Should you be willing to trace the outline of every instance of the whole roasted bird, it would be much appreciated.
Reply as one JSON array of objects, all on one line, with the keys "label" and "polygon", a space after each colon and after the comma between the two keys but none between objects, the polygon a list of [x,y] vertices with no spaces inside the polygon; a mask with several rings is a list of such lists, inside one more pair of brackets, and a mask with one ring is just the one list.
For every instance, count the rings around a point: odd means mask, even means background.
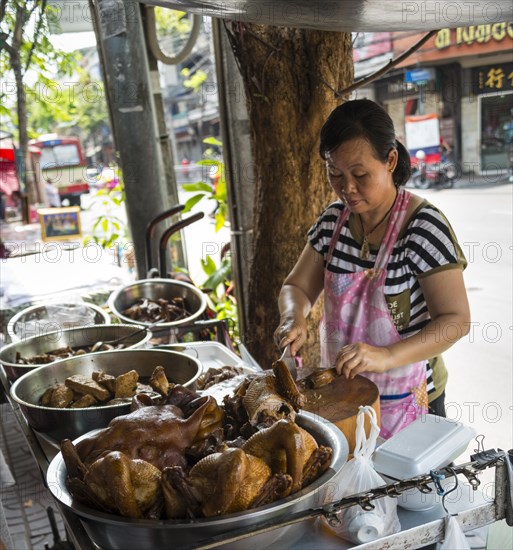
[{"label": "whole roasted bird", "polygon": [[267,504],[297,491],[309,484],[330,466],[332,451],[329,447],[318,446],[314,438],[294,422],[296,414],[302,404],[302,397],[286,366],[274,363],[272,372],[247,379],[238,389],[232,401],[244,410],[247,422],[252,428],[251,437],[238,437],[237,447],[219,437],[226,429],[226,423],[230,418],[211,396],[202,397],[182,386],[162,387],[164,404],[156,406],[143,396],[134,397],[134,412],[113,420],[108,427],[79,442],[76,447],[68,440],[62,442],[61,448],[68,472],[68,485],[73,495],[89,505],[114,513],[136,518],[163,518],[208,517],[231,513]]}]

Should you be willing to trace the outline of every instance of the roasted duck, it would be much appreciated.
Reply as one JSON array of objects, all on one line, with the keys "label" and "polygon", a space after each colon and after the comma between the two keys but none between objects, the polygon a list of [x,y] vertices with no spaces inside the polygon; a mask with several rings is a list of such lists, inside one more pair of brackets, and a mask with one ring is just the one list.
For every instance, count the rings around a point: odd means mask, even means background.
[{"label": "roasted duck", "polygon": [[[68,485],[75,498],[100,509],[134,518],[179,518],[208,517],[232,513],[267,504],[297,491],[309,484],[330,466],[332,454],[331,448],[319,446],[313,437],[293,421],[302,397],[286,368],[284,373],[280,365],[274,365],[274,372],[247,378],[228,402],[230,414],[210,396],[199,397],[195,392],[178,385],[172,386],[166,396],[163,390],[163,405],[155,405],[143,394],[134,398],[132,413],[114,419],[107,428],[79,442],[76,447],[68,440],[62,442],[61,448],[68,472]],[[233,419],[235,404],[241,409],[237,412],[252,429],[246,437],[239,431],[234,442],[223,436],[233,433]]]}]

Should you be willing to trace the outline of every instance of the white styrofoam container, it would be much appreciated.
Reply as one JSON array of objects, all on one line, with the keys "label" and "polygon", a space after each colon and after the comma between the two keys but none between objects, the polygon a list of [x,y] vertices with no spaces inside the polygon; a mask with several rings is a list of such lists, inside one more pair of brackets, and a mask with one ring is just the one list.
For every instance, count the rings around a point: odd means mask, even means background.
[{"label": "white styrofoam container", "polygon": [[[437,469],[448,465],[462,453],[476,434],[474,429],[458,422],[434,415],[428,414],[417,419],[391,438],[383,443],[375,452],[373,456],[374,467],[383,477],[388,484],[396,480],[406,479],[425,474],[429,474],[430,470]],[[402,492],[398,499],[398,505],[403,508],[414,511],[424,511],[432,508],[441,502],[441,497],[437,493],[433,484],[427,484],[432,489],[431,493],[423,493],[415,488]],[[454,484],[454,479],[450,477],[441,481],[442,487],[446,490]]]},{"label": "white styrofoam container", "polygon": [[466,448],[468,444],[477,434],[474,429],[461,423],[431,414],[427,414],[418,418],[377,448],[373,456],[373,461],[376,471],[394,479],[406,479],[424,474],[428,474],[431,470],[446,466],[458,457]]}]

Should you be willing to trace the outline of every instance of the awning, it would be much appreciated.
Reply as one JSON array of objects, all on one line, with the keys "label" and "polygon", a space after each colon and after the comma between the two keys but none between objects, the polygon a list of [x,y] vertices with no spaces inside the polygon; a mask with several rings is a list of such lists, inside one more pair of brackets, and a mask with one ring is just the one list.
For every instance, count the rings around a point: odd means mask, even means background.
[{"label": "awning", "polygon": [[426,31],[444,28],[452,28],[509,21],[513,21],[513,3],[509,0],[482,1],[452,0],[399,1],[383,0],[327,0],[321,1],[301,0],[204,0],[139,0],[144,4],[171,8],[206,16],[257,24],[349,32],[394,31],[412,30]]}]

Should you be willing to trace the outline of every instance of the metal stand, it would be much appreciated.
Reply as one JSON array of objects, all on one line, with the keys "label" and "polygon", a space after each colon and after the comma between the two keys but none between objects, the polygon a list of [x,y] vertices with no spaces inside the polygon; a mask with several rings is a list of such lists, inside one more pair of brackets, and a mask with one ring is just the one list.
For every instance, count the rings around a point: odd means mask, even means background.
[{"label": "metal stand", "polygon": [[[423,492],[431,492],[429,484],[443,476],[449,477],[464,476],[474,491],[480,486],[476,475],[486,468],[495,467],[495,497],[493,501],[484,501],[475,505],[467,500],[454,506],[459,524],[464,532],[507,518],[508,525],[513,524],[513,512],[507,475],[506,452],[489,450],[472,455],[470,462],[383,486],[318,507],[293,514],[286,519],[264,523],[256,529],[242,529],[214,537],[202,546],[189,546],[204,549],[215,548],[230,543],[239,542],[254,536],[316,518],[323,517],[334,524],[338,521],[337,512],[356,504],[367,510],[374,508],[373,501],[386,496],[394,497],[411,488],[416,488]],[[296,550],[337,549],[356,548],[360,550],[377,550],[385,548],[420,548],[429,544],[443,541],[445,534],[445,518],[443,514],[431,515],[427,512],[408,512],[403,510],[399,515],[403,529],[398,533],[362,545],[354,546],[325,531],[312,529],[310,533],[299,541],[280,541],[283,548],[291,547]],[[18,406],[9,396],[9,384],[4,370],[0,366],[0,379],[8,401],[28,443],[30,449],[45,481],[49,463],[58,451],[56,447],[46,446],[27,423]],[[78,517],[56,500],[56,505],[63,519],[70,539],[76,550],[95,550],[96,546],[90,539]]]}]

